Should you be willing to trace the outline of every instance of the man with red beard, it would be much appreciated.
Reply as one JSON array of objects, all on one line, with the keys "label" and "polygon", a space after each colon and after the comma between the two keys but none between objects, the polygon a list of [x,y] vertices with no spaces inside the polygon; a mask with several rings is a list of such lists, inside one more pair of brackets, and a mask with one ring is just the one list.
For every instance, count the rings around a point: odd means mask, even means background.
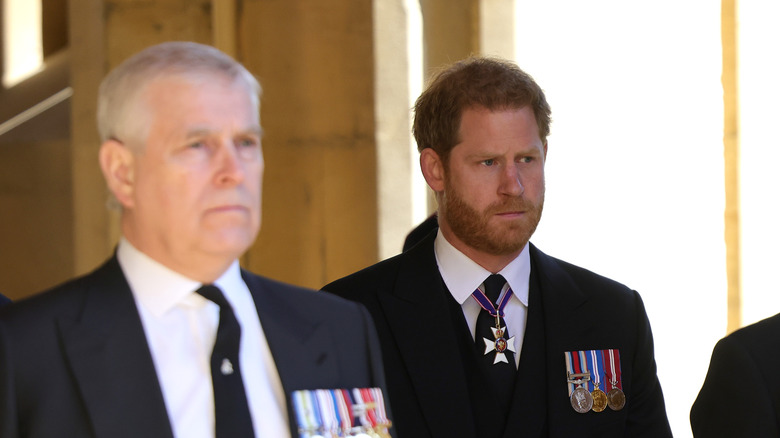
[{"label": "man with red beard", "polygon": [[403,253],[327,285],[322,289],[364,304],[372,314],[379,334],[396,431],[399,437],[483,438],[504,437],[672,437],[657,376],[650,325],[638,293],[609,279],[544,254],[528,242],[541,218],[545,188],[544,173],[551,112],[541,87],[514,64],[498,59],[472,58],[456,63],[437,75],[416,102],[413,132],[419,148],[421,169],[438,202],[438,228]]}]

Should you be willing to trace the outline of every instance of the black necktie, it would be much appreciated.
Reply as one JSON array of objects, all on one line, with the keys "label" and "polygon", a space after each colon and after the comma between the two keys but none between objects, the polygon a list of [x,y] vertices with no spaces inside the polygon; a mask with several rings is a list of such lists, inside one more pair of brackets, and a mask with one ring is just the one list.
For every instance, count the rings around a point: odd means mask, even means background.
[{"label": "black necktie", "polygon": [[254,438],[253,426],[239,366],[239,350],[241,329],[230,305],[219,288],[212,285],[204,285],[195,292],[220,306],[220,314],[217,334],[211,357],[211,370],[215,409],[215,422],[216,438]]},{"label": "black necktie", "polygon": [[[496,329],[496,318],[483,308],[478,315],[475,331],[475,344],[483,368],[486,372],[486,378],[490,388],[502,407],[508,408],[514,389],[516,371],[513,353],[509,349],[503,350],[508,362],[496,362],[495,359],[498,352],[494,350],[485,354],[486,346],[485,340],[496,341],[492,328]],[[485,294],[497,309],[498,307],[498,300],[501,290],[506,282],[503,276],[494,274],[489,276],[484,282]],[[511,337],[506,328],[502,337],[507,340]],[[503,318],[499,318],[500,327],[505,329],[506,325]]]}]

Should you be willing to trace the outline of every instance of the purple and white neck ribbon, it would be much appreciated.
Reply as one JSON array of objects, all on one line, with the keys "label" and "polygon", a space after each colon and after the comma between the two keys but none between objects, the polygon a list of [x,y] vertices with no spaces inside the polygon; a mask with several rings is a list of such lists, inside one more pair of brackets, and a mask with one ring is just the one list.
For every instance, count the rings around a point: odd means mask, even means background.
[{"label": "purple and white neck ribbon", "polygon": [[477,289],[471,296],[477,301],[481,308],[488,312],[492,317],[504,317],[504,310],[510,299],[513,294],[511,286],[502,297],[501,295],[498,302],[498,308],[496,308],[489,298],[485,294],[482,289]]}]

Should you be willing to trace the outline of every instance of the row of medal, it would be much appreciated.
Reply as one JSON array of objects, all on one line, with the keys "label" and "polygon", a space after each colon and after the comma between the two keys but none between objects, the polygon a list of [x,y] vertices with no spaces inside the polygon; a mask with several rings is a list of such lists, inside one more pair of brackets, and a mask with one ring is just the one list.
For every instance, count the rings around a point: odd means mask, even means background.
[{"label": "row of medal", "polygon": [[590,350],[565,352],[565,356],[567,372],[567,383],[571,405],[574,410],[579,413],[586,413],[590,411],[601,412],[608,407],[615,411],[620,411],[625,406],[626,398],[622,388],[622,384],[619,349],[609,349],[607,350]]},{"label": "row of medal", "polygon": [[390,438],[388,430],[391,424],[387,417],[382,390],[378,388],[355,388],[350,390],[346,389],[323,389],[294,391],[292,395],[293,406],[295,410],[299,433],[302,438],[328,438],[345,437],[368,438]]}]

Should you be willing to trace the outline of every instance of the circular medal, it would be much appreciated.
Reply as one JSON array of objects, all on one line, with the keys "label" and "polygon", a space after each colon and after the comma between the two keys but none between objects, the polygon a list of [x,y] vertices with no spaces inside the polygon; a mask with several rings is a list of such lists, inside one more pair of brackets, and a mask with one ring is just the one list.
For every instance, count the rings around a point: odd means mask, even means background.
[{"label": "circular medal", "polygon": [[590,393],[584,388],[580,386],[573,391],[570,398],[571,404],[574,410],[579,413],[586,413],[591,410],[594,401]]},{"label": "circular medal", "polygon": [[618,411],[622,409],[625,405],[625,395],[621,389],[615,387],[608,392],[607,397],[608,406],[613,410]]},{"label": "circular medal", "polygon": [[502,337],[501,337],[495,341],[495,348],[498,353],[502,353],[506,350],[507,346],[507,340]]},{"label": "circular medal", "polygon": [[592,410],[595,412],[600,412],[604,411],[608,404],[607,395],[603,391],[596,387],[591,393],[593,399],[593,403]]}]

